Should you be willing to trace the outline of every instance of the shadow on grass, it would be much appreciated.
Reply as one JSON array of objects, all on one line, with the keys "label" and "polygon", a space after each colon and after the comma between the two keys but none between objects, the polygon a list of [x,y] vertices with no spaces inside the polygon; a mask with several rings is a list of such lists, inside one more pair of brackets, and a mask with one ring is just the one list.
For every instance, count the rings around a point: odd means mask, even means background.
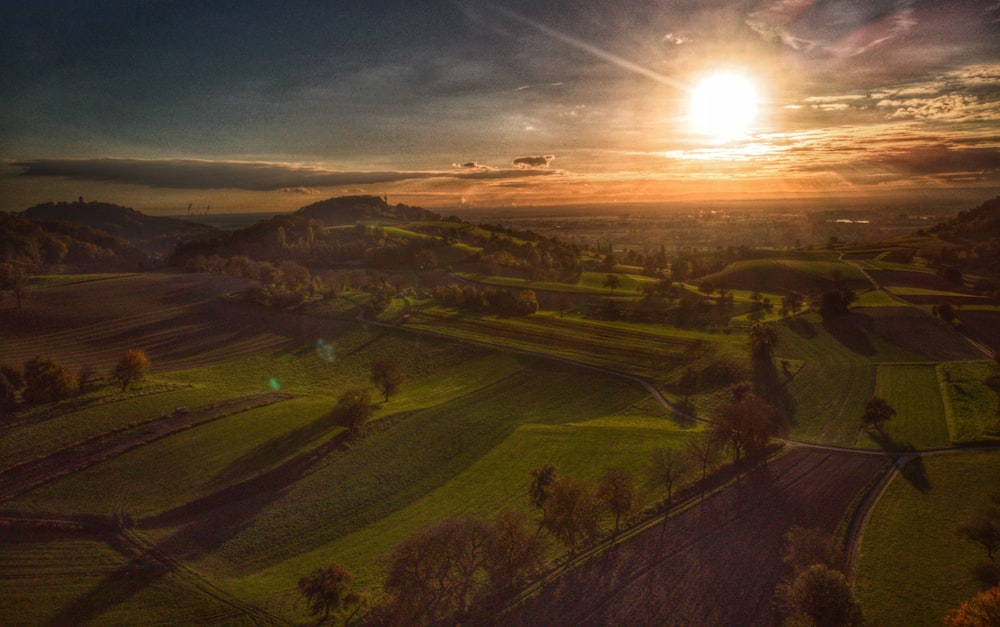
[{"label": "shadow on grass", "polygon": [[[157,548],[183,560],[194,560],[216,549],[248,526],[257,514],[279,499],[284,491],[308,474],[318,462],[336,450],[345,448],[350,436],[345,432],[340,432],[315,448],[303,452],[266,472],[232,485],[173,509],[140,521],[139,528],[147,529],[179,527],[178,531],[159,544]],[[252,454],[238,460],[223,472],[234,477],[266,459],[277,460],[297,445],[302,446],[332,426],[330,417],[326,416],[277,440],[274,446],[262,445]]]},{"label": "shadow on grass", "polygon": [[55,615],[41,624],[46,627],[58,627],[83,624],[94,618],[99,617],[113,607],[126,601],[169,573],[170,569],[159,562],[140,556],[136,556],[123,566],[108,575],[92,589],[63,608]]},{"label": "shadow on grass", "polygon": [[862,328],[860,322],[860,317],[852,314],[844,316],[831,317],[823,321],[823,327],[828,333],[849,350],[864,356],[871,356],[876,354],[876,349]]},{"label": "shadow on grass", "polygon": [[817,332],[814,325],[809,320],[797,316],[792,318],[788,318],[782,321],[782,324],[802,337],[809,339],[816,337],[818,333]]},{"label": "shadow on grass", "polygon": [[914,453],[899,469],[901,476],[920,492],[927,492],[931,486],[922,457],[917,453],[913,444],[895,441],[891,436],[883,432],[875,431],[868,431],[869,437],[884,450],[888,452],[905,453]]}]

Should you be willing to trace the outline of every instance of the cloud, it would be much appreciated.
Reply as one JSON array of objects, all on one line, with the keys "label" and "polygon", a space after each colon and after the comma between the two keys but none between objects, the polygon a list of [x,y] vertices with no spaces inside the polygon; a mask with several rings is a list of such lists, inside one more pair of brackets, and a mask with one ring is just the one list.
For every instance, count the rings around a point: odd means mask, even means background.
[{"label": "cloud", "polygon": [[548,167],[549,163],[556,157],[553,155],[544,155],[540,156],[521,156],[514,158],[512,162],[515,167],[523,169]]},{"label": "cloud", "polygon": [[[283,163],[192,160],[152,160],[100,158],[96,159],[44,159],[13,162],[14,166],[22,168],[21,176],[36,177],[56,177],[137,185],[155,188],[184,189],[241,189],[253,191],[287,191],[304,193],[317,187],[367,185],[443,177],[470,179],[518,178],[555,173],[555,171],[535,171],[522,169],[528,166],[499,170],[468,162],[452,170],[430,171],[345,171]],[[552,157],[542,157],[544,166]]]},{"label": "cloud", "polygon": [[461,169],[486,170],[491,171],[497,169],[483,164],[481,164],[477,161],[467,161],[469,162],[455,163],[454,162],[453,167]]}]

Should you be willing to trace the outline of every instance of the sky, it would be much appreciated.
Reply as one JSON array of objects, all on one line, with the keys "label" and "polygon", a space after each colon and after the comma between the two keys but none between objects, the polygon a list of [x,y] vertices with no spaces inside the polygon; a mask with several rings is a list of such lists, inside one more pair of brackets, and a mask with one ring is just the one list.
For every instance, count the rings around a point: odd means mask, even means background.
[{"label": "sky", "polygon": [[332,196],[368,193],[427,208],[492,207],[685,201],[745,198],[868,197],[878,199],[970,198],[970,202],[1000,195],[1000,0],[637,0],[359,1],[257,0],[10,0],[0,21],[0,210],[18,211],[37,203],[86,197],[162,214],[286,211]]}]

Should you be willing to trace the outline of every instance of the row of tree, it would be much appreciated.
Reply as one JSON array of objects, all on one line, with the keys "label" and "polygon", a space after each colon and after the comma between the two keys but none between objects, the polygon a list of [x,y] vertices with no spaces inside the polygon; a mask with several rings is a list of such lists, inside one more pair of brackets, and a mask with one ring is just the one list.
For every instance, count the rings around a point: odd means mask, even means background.
[{"label": "row of tree", "polygon": [[[28,404],[41,404],[58,401],[74,396],[94,378],[93,369],[85,368],[77,374],[53,359],[37,356],[25,362],[21,370],[6,365],[0,366],[0,407],[5,413],[15,410],[20,402]],[[117,363],[111,373],[111,378],[122,386],[122,392],[126,391],[129,385],[142,381],[150,369],[150,361],[143,351],[138,349],[131,349],[126,352]]]}]

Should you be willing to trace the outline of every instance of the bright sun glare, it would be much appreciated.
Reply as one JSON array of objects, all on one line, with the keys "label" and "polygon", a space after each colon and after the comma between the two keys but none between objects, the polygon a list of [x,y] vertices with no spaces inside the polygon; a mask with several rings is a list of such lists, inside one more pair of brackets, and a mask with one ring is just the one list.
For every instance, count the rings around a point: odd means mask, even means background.
[{"label": "bright sun glare", "polygon": [[747,134],[756,117],[757,111],[757,91],[753,82],[745,76],[733,73],[718,73],[705,78],[692,90],[689,113],[689,119],[694,130],[715,140],[722,141],[738,138]]}]

